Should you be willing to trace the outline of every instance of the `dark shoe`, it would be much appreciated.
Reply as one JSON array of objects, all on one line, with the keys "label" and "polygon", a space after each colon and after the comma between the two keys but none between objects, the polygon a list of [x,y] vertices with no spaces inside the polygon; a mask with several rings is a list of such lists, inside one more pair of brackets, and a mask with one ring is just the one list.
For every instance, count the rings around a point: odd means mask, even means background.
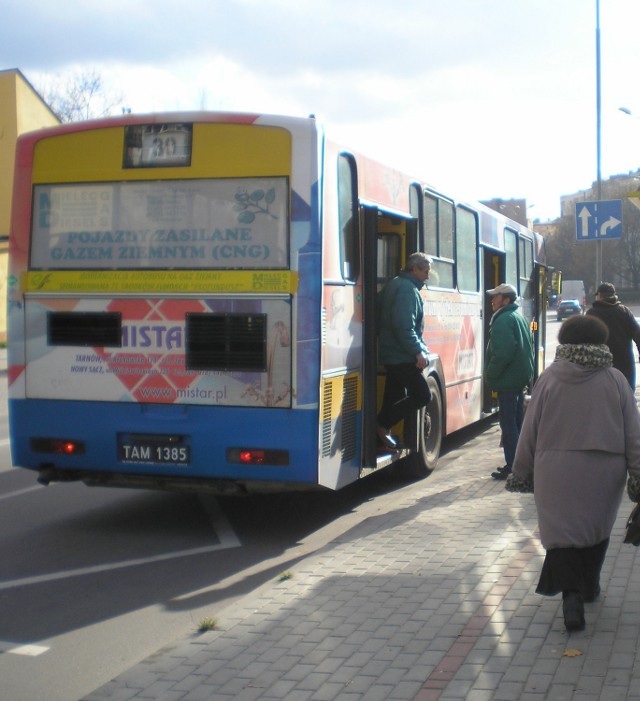
[{"label": "dark shoe", "polygon": [[499,480],[506,480],[511,473],[511,469],[506,465],[505,466],[497,468],[498,469],[491,474],[492,478]]},{"label": "dark shoe", "polygon": [[376,427],[376,432],[379,442],[386,448],[390,450],[396,450],[398,446],[396,440],[388,433],[388,429],[382,426],[378,425]]},{"label": "dark shoe", "polygon": [[584,608],[582,596],[576,591],[567,591],[563,593],[563,610],[565,626],[568,632],[582,631],[585,627]]}]

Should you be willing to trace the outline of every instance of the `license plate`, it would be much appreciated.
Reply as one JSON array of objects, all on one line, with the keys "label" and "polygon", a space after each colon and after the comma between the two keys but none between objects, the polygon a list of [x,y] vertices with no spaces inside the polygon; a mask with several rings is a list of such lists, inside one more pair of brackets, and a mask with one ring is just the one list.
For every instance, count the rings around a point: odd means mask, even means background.
[{"label": "license plate", "polygon": [[118,458],[120,462],[139,464],[155,464],[185,466],[190,465],[190,447],[183,442],[182,437],[174,436],[148,436],[140,437],[127,435],[120,437],[118,444]]}]

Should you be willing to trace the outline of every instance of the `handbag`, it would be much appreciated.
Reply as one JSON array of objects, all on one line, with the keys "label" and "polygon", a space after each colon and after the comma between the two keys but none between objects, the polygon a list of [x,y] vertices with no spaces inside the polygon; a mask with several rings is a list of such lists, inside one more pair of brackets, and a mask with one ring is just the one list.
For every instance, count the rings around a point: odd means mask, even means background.
[{"label": "handbag", "polygon": [[640,503],[638,503],[631,513],[627,521],[625,538],[624,539],[624,543],[631,544],[635,546],[640,546]]}]

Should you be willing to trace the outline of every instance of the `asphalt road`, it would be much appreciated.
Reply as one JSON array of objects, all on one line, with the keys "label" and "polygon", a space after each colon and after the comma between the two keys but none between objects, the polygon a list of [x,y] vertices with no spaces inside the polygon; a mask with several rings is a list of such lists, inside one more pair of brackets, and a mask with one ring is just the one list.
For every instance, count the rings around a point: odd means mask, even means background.
[{"label": "asphalt road", "polygon": [[[334,538],[360,517],[358,507],[407,484],[387,475],[377,475],[336,494],[298,494],[225,499],[149,491],[90,488],[78,483],[38,486],[35,473],[11,468],[4,412],[0,417],[0,558],[0,701],[75,701],[165,646],[196,631],[201,621],[290,567],[302,556]],[[2,412],[6,404],[0,396]],[[7,394],[4,382],[0,392]]]}]

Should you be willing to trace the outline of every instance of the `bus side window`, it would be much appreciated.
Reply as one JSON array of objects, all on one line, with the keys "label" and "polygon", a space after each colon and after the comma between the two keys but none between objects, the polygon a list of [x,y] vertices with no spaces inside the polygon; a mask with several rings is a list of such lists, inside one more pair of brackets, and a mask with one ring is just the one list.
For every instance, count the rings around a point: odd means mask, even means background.
[{"label": "bus side window", "polygon": [[457,282],[459,291],[478,292],[478,269],[477,265],[478,237],[478,227],[476,215],[468,209],[457,207],[456,216],[456,254]]},{"label": "bus side window", "polygon": [[401,239],[399,235],[392,233],[382,233],[378,235],[377,260],[377,274],[378,290],[382,287],[391,279],[397,275],[401,268]]},{"label": "bus side window", "polygon": [[424,226],[426,247],[426,251],[429,255],[438,256],[437,239],[438,222],[437,215],[437,199],[425,195],[424,202]]},{"label": "bus side window", "polygon": [[454,249],[453,245],[454,233],[454,223],[453,204],[444,200],[439,200],[438,205],[438,222],[439,256],[453,260],[454,258]]},{"label": "bus side window", "polygon": [[518,291],[518,243],[517,232],[511,229],[505,228],[504,233],[505,261],[505,277],[504,282],[513,285]]},{"label": "bus side window", "polygon": [[522,237],[519,242],[519,266],[520,288],[520,294],[527,297],[533,296],[533,292],[530,287],[533,281],[532,279],[534,267],[533,246],[533,241]]},{"label": "bus side window", "polygon": [[360,272],[359,249],[358,200],[356,163],[354,158],[349,154],[344,153],[339,156],[338,165],[339,230],[340,237],[342,277],[349,282],[356,282]]},{"label": "bus side window", "polygon": [[436,287],[453,288],[453,207],[452,203],[441,198],[425,193],[424,197],[423,218],[423,224],[426,247],[426,251],[433,259],[430,275],[429,286]]}]

